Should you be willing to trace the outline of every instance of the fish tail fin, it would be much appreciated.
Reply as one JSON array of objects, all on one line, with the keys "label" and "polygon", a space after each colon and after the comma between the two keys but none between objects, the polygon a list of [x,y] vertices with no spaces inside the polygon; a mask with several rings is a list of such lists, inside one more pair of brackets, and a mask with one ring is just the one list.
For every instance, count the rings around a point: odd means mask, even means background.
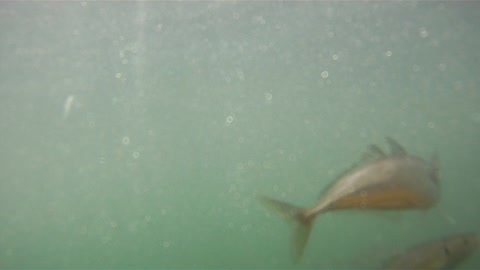
[{"label": "fish tail fin", "polygon": [[294,259],[297,263],[301,258],[310,234],[311,229],[315,215],[307,215],[306,208],[298,207],[288,203],[278,200],[263,196],[258,197],[262,202],[266,206],[282,216],[286,219],[292,224],[293,228],[292,242],[294,254]]}]

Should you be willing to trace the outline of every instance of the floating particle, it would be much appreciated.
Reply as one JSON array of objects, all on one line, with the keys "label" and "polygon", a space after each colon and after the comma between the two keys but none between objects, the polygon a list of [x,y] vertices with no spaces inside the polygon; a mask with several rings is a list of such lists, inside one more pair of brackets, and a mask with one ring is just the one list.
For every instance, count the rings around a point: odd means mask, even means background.
[{"label": "floating particle", "polygon": [[74,95],[69,95],[66,99],[64,103],[64,113],[63,115],[65,120],[69,115],[75,98]]}]

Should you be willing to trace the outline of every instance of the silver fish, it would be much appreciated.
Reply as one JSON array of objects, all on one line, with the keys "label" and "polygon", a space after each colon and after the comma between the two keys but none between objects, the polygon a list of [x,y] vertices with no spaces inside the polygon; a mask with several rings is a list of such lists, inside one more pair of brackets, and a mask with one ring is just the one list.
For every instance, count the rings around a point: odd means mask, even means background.
[{"label": "silver fish", "polygon": [[341,209],[408,209],[421,208],[426,209],[436,204],[439,197],[439,163],[436,156],[429,162],[415,156],[409,155],[402,146],[389,137],[385,138],[392,152],[387,156],[378,146],[370,145],[368,154],[361,164],[356,165],[338,178],[324,191],[314,207],[308,208],[300,207],[268,197],[260,196],[260,200],[267,206],[283,216],[290,221],[294,229],[293,237],[294,255],[295,261],[299,261],[302,255],[308,239],[314,219],[318,214]]},{"label": "silver fish", "polygon": [[479,237],[474,233],[466,233],[449,236],[442,239],[435,240],[412,247],[401,254],[394,257],[389,264],[386,269],[443,269],[452,268],[458,265],[473,253],[479,246]]}]

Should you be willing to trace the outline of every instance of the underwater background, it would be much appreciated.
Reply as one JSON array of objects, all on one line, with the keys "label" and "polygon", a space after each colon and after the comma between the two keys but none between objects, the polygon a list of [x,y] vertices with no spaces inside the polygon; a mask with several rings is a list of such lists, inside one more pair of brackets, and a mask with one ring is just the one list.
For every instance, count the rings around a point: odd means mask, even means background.
[{"label": "underwater background", "polygon": [[[380,269],[391,255],[410,246],[458,232],[480,230],[480,88],[480,3],[472,2],[260,2],[0,2],[0,268],[132,268],[219,269],[223,268]],[[289,224],[263,207],[256,198],[260,193],[303,206],[313,206],[321,190],[359,159],[371,142],[386,150],[385,136],[392,136],[412,154],[428,159],[436,152],[440,158],[441,198],[437,206],[427,211],[337,211],[317,217],[303,258],[297,265],[292,262]],[[480,268],[480,251],[458,268]]]}]

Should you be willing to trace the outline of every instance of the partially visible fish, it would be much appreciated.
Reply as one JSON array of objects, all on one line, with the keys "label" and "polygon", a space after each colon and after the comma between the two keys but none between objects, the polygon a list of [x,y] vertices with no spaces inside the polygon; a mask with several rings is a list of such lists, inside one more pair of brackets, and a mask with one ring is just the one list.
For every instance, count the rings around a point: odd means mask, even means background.
[{"label": "partially visible fish", "polygon": [[[386,269],[449,269],[457,266],[473,253],[479,246],[480,240],[475,233],[465,233],[456,235],[449,236],[442,239],[435,240],[412,247],[401,254],[394,257],[389,264]],[[476,268],[480,268],[479,264]]]},{"label": "partially visible fish", "polygon": [[430,163],[418,157],[407,154],[403,147],[387,136],[386,140],[392,152],[388,155],[375,145],[370,145],[369,151],[363,163],[355,166],[337,179],[323,194],[314,207],[310,208],[297,207],[288,203],[264,196],[259,197],[262,202],[289,220],[293,224],[294,230],[293,240],[295,261],[300,260],[308,239],[313,221],[317,214],[340,209],[402,209],[421,208],[426,209],[436,204],[439,197],[439,178],[438,173],[439,167],[437,158],[435,156]]}]

